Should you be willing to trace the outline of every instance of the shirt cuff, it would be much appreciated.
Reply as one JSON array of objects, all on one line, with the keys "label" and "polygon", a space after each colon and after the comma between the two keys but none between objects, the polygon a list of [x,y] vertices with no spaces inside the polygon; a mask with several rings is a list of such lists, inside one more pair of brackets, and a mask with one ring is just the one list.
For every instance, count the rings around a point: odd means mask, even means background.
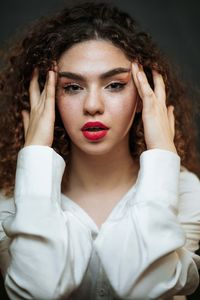
[{"label": "shirt cuff", "polygon": [[159,149],[150,149],[142,153],[140,157],[140,171],[138,177],[138,190],[140,191],[141,199],[148,201],[149,199],[154,201],[156,200],[163,201],[167,204],[171,205],[176,206],[178,198],[179,188],[180,164],[180,159],[179,155],[173,152],[167,150]]},{"label": "shirt cuff", "polygon": [[24,196],[32,198],[32,197],[52,197],[56,199],[60,199],[61,187],[61,182],[65,167],[65,162],[63,158],[59,155],[51,148],[47,146],[31,145],[32,146],[27,146],[21,149],[18,154],[15,187],[15,201],[17,202],[22,200]]}]

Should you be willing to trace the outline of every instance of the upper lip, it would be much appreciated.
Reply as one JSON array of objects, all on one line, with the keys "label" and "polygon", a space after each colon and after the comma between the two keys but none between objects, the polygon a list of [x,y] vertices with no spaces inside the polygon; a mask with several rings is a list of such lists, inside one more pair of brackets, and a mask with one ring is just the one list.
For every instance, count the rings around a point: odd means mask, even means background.
[{"label": "upper lip", "polygon": [[92,127],[96,127],[104,129],[109,129],[106,125],[101,122],[97,121],[93,122],[89,122],[85,123],[81,129],[83,132],[83,130],[87,130],[87,129]]}]

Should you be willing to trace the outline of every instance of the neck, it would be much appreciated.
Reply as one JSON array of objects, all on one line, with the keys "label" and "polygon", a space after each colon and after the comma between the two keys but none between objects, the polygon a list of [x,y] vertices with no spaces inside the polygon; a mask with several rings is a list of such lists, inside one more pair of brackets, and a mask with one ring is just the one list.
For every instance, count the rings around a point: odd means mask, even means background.
[{"label": "neck", "polygon": [[72,147],[70,165],[70,170],[68,179],[63,180],[62,187],[64,193],[69,193],[75,189],[81,191],[88,193],[100,193],[112,190],[116,190],[117,187],[124,186],[131,186],[135,181],[139,168],[139,162],[134,162],[131,156],[128,145],[125,147],[118,147],[115,151],[111,153],[107,153],[103,155],[94,155],[88,154],[75,147]]}]

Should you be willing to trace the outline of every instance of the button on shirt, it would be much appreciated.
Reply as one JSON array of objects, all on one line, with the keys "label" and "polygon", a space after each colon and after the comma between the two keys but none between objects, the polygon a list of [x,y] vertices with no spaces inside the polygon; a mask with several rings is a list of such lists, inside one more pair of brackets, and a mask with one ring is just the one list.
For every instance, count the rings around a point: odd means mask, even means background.
[{"label": "button on shirt", "polygon": [[180,173],[180,159],[178,155],[169,151],[157,149],[145,151],[140,157],[140,169],[137,181],[116,205],[100,229],[83,209],[71,199],[61,193],[61,181],[65,166],[64,160],[51,148],[42,146],[29,146],[22,149],[18,156],[15,192],[14,199],[5,199],[2,195],[0,201],[0,267],[5,279],[5,284],[8,294],[12,300],[33,299],[69,299],[73,300],[80,299],[94,300],[101,299],[148,299],[169,298],[175,295],[192,293],[197,287],[199,282],[198,269],[200,265],[199,256],[195,254],[200,238],[200,183],[196,175],[183,168]]}]

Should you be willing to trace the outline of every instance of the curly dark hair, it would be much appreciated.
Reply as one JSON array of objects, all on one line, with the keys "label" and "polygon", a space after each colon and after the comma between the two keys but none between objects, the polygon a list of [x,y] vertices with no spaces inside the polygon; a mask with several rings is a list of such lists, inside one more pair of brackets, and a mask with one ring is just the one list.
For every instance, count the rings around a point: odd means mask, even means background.
[{"label": "curly dark hair", "polygon": [[[140,30],[137,23],[126,13],[110,4],[104,3],[85,2],[72,7],[66,8],[53,16],[41,19],[32,25],[27,31],[25,36],[21,39],[8,51],[4,52],[4,60],[0,60],[4,67],[0,74],[0,111],[1,115],[0,130],[0,189],[7,195],[12,195],[14,189],[17,154],[24,144],[24,134],[22,116],[21,112],[25,109],[30,111],[29,94],[29,85],[33,71],[36,66],[39,70],[39,85],[43,90],[47,72],[60,57],[62,53],[73,45],[84,41],[100,39],[110,41],[124,52],[128,59],[137,61],[143,66],[152,87],[153,83],[151,70],[155,69],[162,74],[166,87],[167,98],[166,102],[167,106],[173,105],[175,109],[175,145],[183,166],[200,176],[200,166],[197,148],[197,129],[194,120],[194,109],[193,102],[187,94],[184,86],[175,74],[174,69],[172,73],[169,63],[148,34]],[[146,150],[141,113],[137,113],[131,127],[129,144],[132,157],[137,161],[142,152]],[[70,152],[70,141],[56,106],[56,117],[53,147],[65,160],[68,167]]]}]

